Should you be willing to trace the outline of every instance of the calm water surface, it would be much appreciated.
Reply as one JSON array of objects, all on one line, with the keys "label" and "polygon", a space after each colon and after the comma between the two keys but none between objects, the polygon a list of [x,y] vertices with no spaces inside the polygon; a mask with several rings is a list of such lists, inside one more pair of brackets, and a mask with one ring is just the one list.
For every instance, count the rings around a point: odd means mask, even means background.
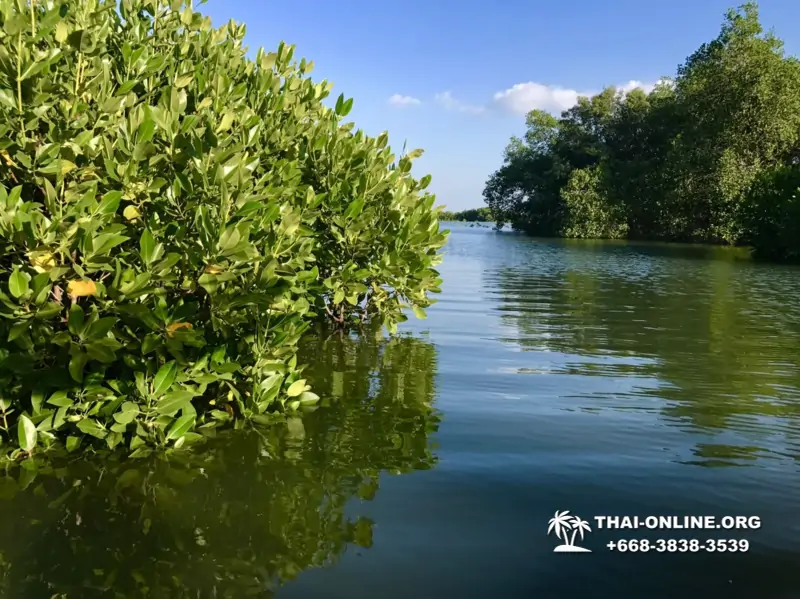
[{"label": "calm water surface", "polygon": [[[369,334],[358,339],[315,336],[304,347],[310,377],[327,404],[304,418],[255,434],[239,434],[212,442],[202,453],[152,462],[85,461],[17,473],[0,484],[0,589],[5,597],[277,597],[283,599],[587,598],[800,598],[800,269],[738,261],[735,252],[690,247],[537,240],[454,223],[443,266],[443,293],[426,320],[406,323],[407,336],[390,342]],[[763,527],[753,531],[609,531],[595,528],[597,515],[760,515]],[[623,554],[605,549],[609,540],[675,538],[746,538],[751,549],[745,554]],[[559,541],[546,531],[556,510],[570,510],[593,526],[581,543],[591,554],[553,553]]]}]

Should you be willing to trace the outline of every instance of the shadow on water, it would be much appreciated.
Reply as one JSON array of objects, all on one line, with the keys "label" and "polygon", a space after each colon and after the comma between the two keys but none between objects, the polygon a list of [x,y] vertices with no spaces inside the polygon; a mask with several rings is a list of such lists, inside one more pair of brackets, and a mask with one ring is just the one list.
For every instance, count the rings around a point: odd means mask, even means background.
[{"label": "shadow on water", "polygon": [[195,454],[175,453],[153,460],[124,460],[109,454],[85,458],[29,461],[36,469],[16,469],[0,480],[0,596],[10,599],[84,597],[216,598],[272,597],[278,586],[304,570],[333,563],[351,546],[371,547],[373,521],[347,517],[346,504],[375,498],[382,473],[400,474],[434,467],[436,460],[429,436],[438,429],[439,417],[433,406],[436,354],[433,346],[419,339],[380,340],[371,335],[359,339],[310,337],[302,350],[309,366],[308,375],[324,405],[301,419],[254,432],[238,431],[216,438]]},{"label": "shadow on water", "polygon": [[604,239],[537,238],[532,237],[528,238],[535,243],[576,251],[590,252],[596,256],[599,253],[622,255],[630,255],[634,253],[640,256],[667,258],[671,259],[708,260],[739,261],[749,262],[753,260],[750,248],[704,244],[643,241]]}]

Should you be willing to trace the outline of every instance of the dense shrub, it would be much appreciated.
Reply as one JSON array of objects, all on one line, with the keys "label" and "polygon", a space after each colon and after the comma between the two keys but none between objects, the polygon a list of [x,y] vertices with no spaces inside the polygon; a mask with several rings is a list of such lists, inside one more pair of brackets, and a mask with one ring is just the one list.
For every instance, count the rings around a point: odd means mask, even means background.
[{"label": "dense shrub", "polygon": [[[525,136],[509,140],[502,165],[487,181],[483,197],[497,219],[534,235],[581,237],[615,237],[740,245],[752,243],[757,254],[780,259],[792,257],[788,245],[798,229],[797,213],[785,188],[784,168],[798,169],[800,153],[800,60],[785,54],[782,41],[761,27],[756,4],[749,3],[728,12],[718,36],[698,49],[678,68],[675,78],[663,80],[650,91],[606,89],[590,98],[583,97],[557,117],[536,109],[527,115]],[[766,212],[748,215],[755,197],[771,197],[779,203],[761,206]],[[772,179],[779,187],[765,188]]]},{"label": "dense shrub", "polygon": [[566,185],[561,191],[567,214],[566,223],[563,233],[566,237],[604,239],[602,238],[621,238],[626,235],[628,228],[623,207],[609,202],[601,180],[602,173],[598,167],[584,169],[577,169],[572,172]]},{"label": "dense shrub", "polygon": [[764,175],[753,186],[748,196],[743,210],[747,241],[752,244],[759,256],[773,260],[800,261],[800,184],[800,170],[795,166],[782,168]]},{"label": "dense shrub", "polygon": [[323,105],[332,85],[308,79],[312,63],[292,61],[293,48],[282,43],[273,54],[259,50],[254,62],[245,57],[244,28],[231,22],[220,29],[180,0],[63,0],[32,3],[0,0],[0,422],[4,442],[18,443],[23,453],[63,437],[71,449],[86,435],[145,454],[150,443],[184,445],[226,422],[265,421],[268,413],[293,411],[316,401],[297,364],[296,344],[312,318],[328,313],[343,326],[351,316],[376,317],[394,331],[407,303],[421,314],[439,284],[436,253],[447,237],[439,231],[432,197],[422,191],[429,180],[415,181],[409,173],[415,152],[396,161],[384,135],[372,140],[341,121],[353,104],[340,95],[334,110]]}]

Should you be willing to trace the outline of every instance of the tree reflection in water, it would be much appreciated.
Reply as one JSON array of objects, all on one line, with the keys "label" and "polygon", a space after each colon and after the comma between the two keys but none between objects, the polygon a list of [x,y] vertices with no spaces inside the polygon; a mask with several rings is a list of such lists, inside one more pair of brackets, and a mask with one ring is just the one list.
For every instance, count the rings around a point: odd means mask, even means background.
[{"label": "tree reflection in water", "polygon": [[715,248],[577,241],[560,244],[547,259],[520,267],[499,269],[493,281],[501,289],[501,319],[515,331],[515,338],[505,340],[527,351],[545,351],[563,358],[551,371],[568,375],[605,377],[630,382],[631,391],[605,394],[602,382],[597,383],[591,397],[582,398],[585,407],[595,409],[648,409],[657,398],[662,423],[714,439],[695,446],[687,463],[715,467],[747,464],[759,458],[800,458],[800,313],[793,299],[800,289],[795,271],[781,267],[738,261],[739,254]]},{"label": "tree reflection in water", "polygon": [[439,415],[433,407],[436,354],[433,345],[416,338],[377,339],[372,331],[358,338],[336,336],[325,340],[322,331],[306,340],[302,356],[309,365],[307,374],[324,404],[306,417],[251,431],[229,431],[191,453],[174,452],[150,460],[130,460],[111,453],[77,457],[38,457],[10,470],[0,481],[3,526],[0,532],[1,594],[9,599],[81,597],[148,597],[153,598],[272,597],[277,586],[307,569],[335,562],[350,544],[368,548],[372,543],[372,521],[345,516],[344,507],[352,499],[371,500],[377,492],[381,472],[400,473],[432,468],[436,462],[429,436],[438,429]]}]

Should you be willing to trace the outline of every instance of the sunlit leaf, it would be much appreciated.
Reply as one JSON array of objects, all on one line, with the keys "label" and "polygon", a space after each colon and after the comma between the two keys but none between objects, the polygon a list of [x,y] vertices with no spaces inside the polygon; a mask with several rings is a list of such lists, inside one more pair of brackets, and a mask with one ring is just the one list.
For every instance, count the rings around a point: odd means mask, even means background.
[{"label": "sunlit leaf", "polygon": [[28,417],[20,414],[18,426],[18,436],[20,448],[26,451],[32,451],[37,442],[37,431],[36,427]]},{"label": "sunlit leaf", "polygon": [[153,384],[153,391],[154,395],[160,395],[167,391],[171,387],[175,380],[177,375],[177,365],[174,360],[163,365],[159,370],[155,376]]},{"label": "sunlit leaf", "polygon": [[180,438],[187,432],[193,428],[195,421],[195,414],[184,414],[174,422],[167,432],[167,439],[172,440]]},{"label": "sunlit leaf", "polygon": [[10,292],[14,298],[20,298],[29,290],[30,275],[15,268],[10,276],[8,285]]},{"label": "sunlit leaf", "polygon": [[102,427],[92,418],[84,418],[77,424],[77,428],[83,433],[99,439],[103,439],[107,436],[108,432]]},{"label": "sunlit leaf", "polygon": [[289,386],[286,391],[287,396],[291,397],[295,397],[301,394],[307,387],[305,379],[301,379],[296,381]]}]

